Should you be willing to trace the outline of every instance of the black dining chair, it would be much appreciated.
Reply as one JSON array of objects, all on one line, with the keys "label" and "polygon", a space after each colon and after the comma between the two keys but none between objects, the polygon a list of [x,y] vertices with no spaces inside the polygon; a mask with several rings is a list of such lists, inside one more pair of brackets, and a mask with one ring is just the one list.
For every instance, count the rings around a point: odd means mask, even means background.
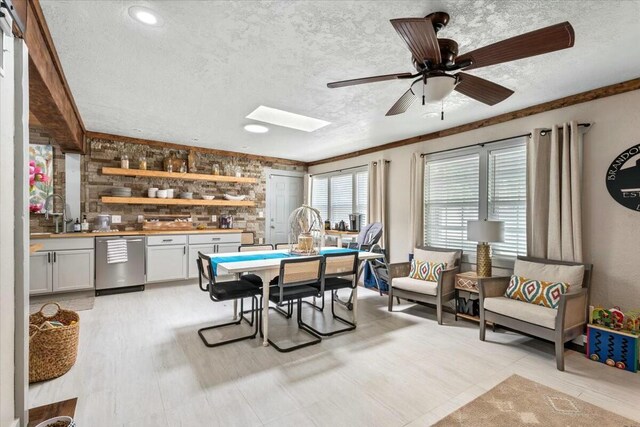
[{"label": "black dining chair", "polygon": [[[211,262],[211,257],[198,252],[198,259],[196,260],[199,272],[199,286],[201,290],[208,293],[211,300],[217,302],[236,300],[240,300],[240,318],[236,321],[230,322],[202,328],[198,330],[198,334],[207,347],[214,347],[256,337],[259,325],[259,318],[258,314],[260,310],[257,295],[261,294],[261,287],[253,283],[243,279],[221,282],[217,282]],[[254,327],[252,334],[226,340],[215,342],[208,341],[202,332],[209,330],[241,324],[243,320]],[[246,312],[243,307],[244,302],[244,298],[251,298],[251,310]],[[249,320],[244,314],[249,312],[252,313]]]},{"label": "black dining chair", "polygon": [[322,277],[322,283],[313,285],[321,294],[322,306],[314,306],[321,311],[324,307],[324,293],[330,291],[331,307],[331,312],[334,319],[347,325],[347,327],[331,331],[320,331],[314,328],[310,327],[316,334],[323,336],[330,336],[339,333],[354,330],[356,327],[355,323],[337,315],[335,309],[336,292],[341,289],[349,289],[353,290],[357,285],[358,269],[358,253],[354,251],[350,253],[331,253],[324,255],[324,259]]},{"label": "black dining chair", "polygon": [[[307,257],[283,259],[280,264],[279,276],[276,283],[269,288],[270,293],[269,297],[270,301],[280,306],[286,303],[297,302],[297,320],[298,328],[310,335],[313,339],[304,343],[284,348],[278,345],[269,338],[268,341],[275,349],[281,352],[288,352],[312,345],[320,343],[322,339],[311,328],[302,321],[302,307],[301,300],[308,297],[319,296],[322,282],[322,274],[323,256],[316,256],[312,257]],[[274,309],[277,307],[270,307]]]}]

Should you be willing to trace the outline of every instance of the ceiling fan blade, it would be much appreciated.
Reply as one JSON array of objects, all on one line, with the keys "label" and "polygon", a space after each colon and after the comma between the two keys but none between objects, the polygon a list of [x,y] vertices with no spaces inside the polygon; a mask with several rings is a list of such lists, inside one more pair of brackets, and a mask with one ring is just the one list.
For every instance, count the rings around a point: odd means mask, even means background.
[{"label": "ceiling fan blade", "polygon": [[406,112],[407,110],[417,98],[411,90],[410,88],[401,96],[386,114],[386,116],[390,116],[400,114]]},{"label": "ceiling fan blade", "polygon": [[402,18],[400,19],[393,19],[390,21],[397,32],[407,45],[413,57],[421,63],[428,59],[433,64],[440,64],[441,60],[440,49],[436,33],[431,20],[426,18]]},{"label": "ceiling fan blade", "polygon": [[565,22],[554,25],[517,36],[483,47],[459,56],[455,61],[459,63],[467,60],[471,60],[472,64],[464,69],[468,70],[488,66],[534,56],[568,48],[573,47],[575,40],[575,35],[574,30],[569,22]]},{"label": "ceiling fan blade", "polygon": [[332,88],[336,88],[356,85],[376,82],[389,80],[393,80],[401,78],[407,78],[412,77],[412,73],[398,73],[394,74],[382,75],[377,76],[347,80],[328,83],[326,87]]},{"label": "ceiling fan blade", "polygon": [[506,99],[514,93],[514,91],[485,79],[465,73],[458,73],[457,76],[459,81],[454,90],[483,103],[492,106]]}]

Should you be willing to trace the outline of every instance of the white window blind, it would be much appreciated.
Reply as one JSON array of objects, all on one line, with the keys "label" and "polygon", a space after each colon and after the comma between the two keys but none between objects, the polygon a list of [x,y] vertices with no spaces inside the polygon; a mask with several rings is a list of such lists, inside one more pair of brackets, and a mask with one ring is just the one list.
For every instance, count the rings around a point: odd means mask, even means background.
[{"label": "white window blind", "polygon": [[312,186],[311,203],[313,207],[319,210],[322,219],[324,220],[328,218],[329,206],[329,178],[317,178],[313,177]]},{"label": "white window blind", "polygon": [[477,219],[479,211],[479,170],[480,164],[478,152],[473,154],[435,160],[427,161],[425,168],[424,240],[427,245],[439,247],[461,248],[465,251],[475,251],[476,243],[467,241],[466,221]]},{"label": "white window blind", "polygon": [[333,223],[343,221],[348,224],[350,214],[354,212],[353,199],[353,174],[348,174],[346,175],[339,175],[331,177],[330,182],[331,189],[330,218]]},{"label": "white window blind", "polygon": [[526,150],[524,143],[513,147],[491,150],[489,152],[488,179],[488,218],[505,222],[505,242],[492,244],[493,254],[497,256],[513,257],[526,254]]},{"label": "white window blind", "polygon": [[366,167],[345,171],[339,171],[320,175],[312,177],[311,196],[311,205],[319,210],[323,220],[330,220],[333,226],[336,222],[344,221],[348,226],[349,222],[349,214],[356,213],[361,213],[361,226],[367,223],[366,217],[368,202],[368,171]]}]

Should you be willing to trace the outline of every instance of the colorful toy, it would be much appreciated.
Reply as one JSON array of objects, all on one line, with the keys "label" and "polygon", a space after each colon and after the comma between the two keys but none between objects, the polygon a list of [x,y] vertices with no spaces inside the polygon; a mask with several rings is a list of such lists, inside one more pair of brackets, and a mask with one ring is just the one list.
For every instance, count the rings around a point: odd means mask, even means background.
[{"label": "colorful toy", "polygon": [[587,326],[587,356],[592,360],[601,362],[613,367],[633,372],[638,372],[638,363],[640,351],[640,337],[625,331],[618,331],[605,327],[591,324]]},{"label": "colorful toy", "polygon": [[590,324],[601,326],[607,328],[626,331],[636,335],[640,334],[640,310],[634,310],[623,312],[618,306],[607,310],[602,307],[591,307],[589,321]]}]

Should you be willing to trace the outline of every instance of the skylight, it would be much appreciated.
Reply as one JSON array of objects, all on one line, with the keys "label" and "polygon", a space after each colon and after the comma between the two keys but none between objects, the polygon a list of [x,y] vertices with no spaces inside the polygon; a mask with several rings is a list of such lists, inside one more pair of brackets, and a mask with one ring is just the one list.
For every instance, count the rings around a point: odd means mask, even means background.
[{"label": "skylight", "polygon": [[330,122],[301,115],[261,105],[246,117],[246,118],[276,125],[290,128],[307,132],[312,132],[330,124]]}]

